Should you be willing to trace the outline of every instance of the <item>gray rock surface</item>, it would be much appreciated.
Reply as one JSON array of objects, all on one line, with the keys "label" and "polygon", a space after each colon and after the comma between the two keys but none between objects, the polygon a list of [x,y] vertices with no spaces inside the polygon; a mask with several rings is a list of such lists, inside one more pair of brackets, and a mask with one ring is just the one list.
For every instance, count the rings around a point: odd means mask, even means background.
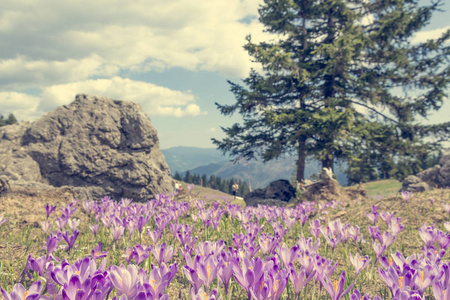
[{"label": "gray rock surface", "polygon": [[450,149],[447,149],[443,154],[438,164],[417,174],[417,176],[408,176],[403,182],[402,186],[402,190],[410,191],[415,192],[415,191],[424,189],[427,190],[426,188],[430,189],[432,187],[442,188],[446,188],[450,187]]},{"label": "gray rock surface", "polygon": [[106,195],[114,199],[131,198],[137,201],[147,200],[155,194],[173,192],[173,182],[169,169],[161,152],[156,130],[139,104],[86,95],[77,95],[75,101],[70,104],[59,107],[33,122],[12,125],[0,127],[0,175],[8,175],[13,190],[15,182],[22,186],[27,184],[39,186],[35,183],[46,184],[54,187],[69,186],[79,193],[80,200],[90,198],[96,200]]},{"label": "gray rock surface", "polygon": [[244,196],[244,200],[247,206],[257,206],[258,204],[262,204],[274,206],[284,206],[290,201],[296,197],[294,187],[286,180],[277,180],[270,183],[266,188],[262,189],[257,189],[249,193]]}]

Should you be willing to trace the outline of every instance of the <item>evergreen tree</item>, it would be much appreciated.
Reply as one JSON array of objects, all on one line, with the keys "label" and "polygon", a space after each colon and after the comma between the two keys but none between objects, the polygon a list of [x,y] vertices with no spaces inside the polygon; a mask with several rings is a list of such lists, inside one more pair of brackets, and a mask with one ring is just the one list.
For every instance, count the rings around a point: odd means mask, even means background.
[{"label": "evergreen tree", "polygon": [[[265,0],[260,10],[260,20],[269,32],[277,34],[282,38],[274,42],[253,43],[249,35],[245,48],[255,61],[261,63],[264,71],[262,75],[252,70],[248,78],[244,79],[244,86],[229,82],[237,101],[234,105],[217,105],[222,114],[231,115],[236,112],[241,113],[245,122],[223,129],[227,137],[221,141],[212,139],[219,149],[236,157],[250,159],[262,157],[265,162],[285,154],[297,154],[297,182],[304,178],[305,159],[308,155],[320,160],[323,166],[332,168],[335,160],[348,160],[352,175],[359,171],[367,172],[367,179],[379,177],[376,171],[381,164],[385,168],[392,167],[391,162],[402,166],[415,160],[415,150],[437,150],[441,140],[449,137],[450,122],[444,126],[418,126],[414,115],[425,116],[430,109],[439,109],[450,77],[448,63],[444,58],[450,52],[444,45],[448,38],[448,33],[436,41],[430,41],[419,46],[411,46],[408,42],[412,34],[423,27],[437,8],[437,4],[421,8],[415,1],[347,0]],[[393,88],[398,86],[408,88],[412,87],[426,91],[421,95],[413,98],[409,95],[397,97]],[[428,135],[433,135],[441,139],[430,147],[419,141]],[[392,169],[387,173],[385,169],[382,176],[389,176],[396,172]],[[366,25],[363,21],[374,15],[373,21]],[[382,128],[386,135],[378,133],[376,128]],[[387,152],[391,154],[385,160],[382,154]]]},{"label": "evergreen tree", "polygon": [[208,178],[206,174],[203,174],[201,178],[202,178],[202,186],[204,187],[208,186],[207,185]]},{"label": "evergreen tree", "polygon": [[216,189],[216,180],[215,175],[211,174],[209,178],[209,182],[208,187],[213,188],[211,189]]},{"label": "evergreen tree", "polygon": [[221,188],[220,190],[225,193],[229,194],[231,190],[230,190],[228,182],[225,178],[223,181],[222,179]]},{"label": "evergreen tree", "polygon": [[[381,178],[393,177],[401,180],[411,173],[417,173],[427,167],[427,157],[437,156],[442,146],[442,142],[450,138],[450,122],[434,125],[419,125],[420,118],[428,116],[431,110],[438,110],[442,105],[450,80],[450,69],[448,58],[450,47],[445,45],[450,40],[450,29],[437,39],[415,44],[411,44],[412,37],[428,23],[434,11],[438,10],[442,0],[427,6],[419,7],[416,1],[368,1],[366,9],[372,16],[374,21],[367,25],[364,56],[364,64],[360,69],[361,88],[357,90],[357,97],[378,108],[389,112],[389,116],[380,114],[369,116],[370,120],[379,122],[379,126],[370,128],[373,134],[360,136],[355,141],[360,151],[354,151],[356,159],[365,165],[377,167]],[[382,141],[375,141],[381,137]]]},{"label": "evergreen tree", "polygon": [[[303,180],[306,156],[313,155],[322,162],[323,167],[333,167],[333,163],[336,158],[346,158],[348,151],[346,147],[349,138],[348,133],[352,128],[355,111],[350,100],[353,95],[354,80],[350,74],[361,51],[361,26],[356,23],[361,14],[347,6],[347,1],[339,0],[313,1],[266,0],[260,11],[260,21],[265,25],[268,32],[279,34],[283,37],[279,41],[254,44],[249,36],[245,48],[254,59],[262,64],[265,74],[261,75],[252,70],[249,77],[244,80],[245,87],[230,82],[232,91],[238,102],[233,105],[217,105],[223,115],[229,115],[237,111],[243,115],[244,125],[236,124],[224,130],[227,136],[223,141],[213,140],[222,152],[230,152],[232,156],[243,157],[249,159],[262,157],[265,162],[285,154],[297,153],[297,181]],[[360,1],[353,1],[354,5],[361,5]]]},{"label": "evergreen tree", "polygon": [[11,112],[8,116],[9,117],[5,120],[3,116],[4,115],[0,115],[0,127],[3,126],[7,125],[11,125],[17,123],[17,119],[15,117]]},{"label": "evergreen tree", "polygon": [[187,172],[186,170],[185,176],[183,181],[187,183],[192,183],[192,180],[193,178],[189,170]]},{"label": "evergreen tree", "polygon": [[11,125],[17,123],[17,121],[15,117],[11,112],[6,120],[6,124],[9,125]]},{"label": "evergreen tree", "polygon": [[181,175],[177,172],[179,171],[176,171],[173,177],[175,180],[181,181],[182,179]]}]

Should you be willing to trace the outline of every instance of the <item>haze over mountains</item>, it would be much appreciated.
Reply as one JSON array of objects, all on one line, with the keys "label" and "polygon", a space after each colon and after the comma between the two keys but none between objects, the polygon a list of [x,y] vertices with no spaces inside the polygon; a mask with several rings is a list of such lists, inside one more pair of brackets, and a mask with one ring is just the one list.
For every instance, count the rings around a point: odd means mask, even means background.
[{"label": "haze over mountains", "polygon": [[[294,175],[296,157],[290,157],[282,158],[264,163],[260,160],[245,161],[234,164],[229,156],[223,156],[221,152],[214,148],[202,148],[180,146],[161,150],[171,171],[173,176],[176,172],[183,174],[189,170],[191,174],[203,174],[220,176],[222,178],[233,178],[241,179],[246,181],[250,180],[252,188],[259,188],[267,186],[269,182],[279,179],[285,179],[291,181]],[[308,161],[307,164],[305,174],[307,178],[320,172],[320,164],[316,161]],[[335,165],[335,172],[341,185],[347,185],[347,180],[346,175],[340,170],[340,166]]]}]

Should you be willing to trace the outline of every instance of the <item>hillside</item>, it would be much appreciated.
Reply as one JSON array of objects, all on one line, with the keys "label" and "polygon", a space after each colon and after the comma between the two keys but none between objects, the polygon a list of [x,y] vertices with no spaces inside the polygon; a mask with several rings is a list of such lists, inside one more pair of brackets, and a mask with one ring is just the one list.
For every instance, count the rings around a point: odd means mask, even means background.
[{"label": "hillside", "polygon": [[176,172],[182,173],[188,170],[196,168],[200,166],[205,166],[211,164],[218,164],[222,165],[229,161],[229,157],[223,156],[221,152],[214,148],[207,148],[189,147],[179,146],[161,150],[170,169],[173,175]]},{"label": "hillside", "polygon": [[[288,157],[270,161],[265,163],[260,160],[245,161],[234,163],[228,158],[222,155],[217,149],[211,148],[181,147],[181,146],[162,150],[168,164],[173,174],[177,172],[184,174],[188,169],[191,174],[203,174],[219,176],[223,179],[235,178],[246,181],[250,180],[253,189],[265,187],[272,181],[279,179],[285,179],[290,181],[294,175],[296,157]],[[304,174],[308,178],[313,174],[318,174],[320,171],[320,165],[318,161],[308,160]],[[341,169],[338,164],[335,164],[335,172],[338,180],[341,185],[346,185],[348,181],[345,174]]]}]

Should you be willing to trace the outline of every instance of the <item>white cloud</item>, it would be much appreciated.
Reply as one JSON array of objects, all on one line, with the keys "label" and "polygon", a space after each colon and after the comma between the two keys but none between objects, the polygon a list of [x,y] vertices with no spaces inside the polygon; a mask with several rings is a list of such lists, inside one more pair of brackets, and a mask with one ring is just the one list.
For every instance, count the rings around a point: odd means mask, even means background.
[{"label": "white cloud", "polygon": [[440,38],[446,31],[450,29],[450,26],[446,26],[448,27],[438,28],[433,30],[417,32],[413,37],[411,42],[414,44],[417,43],[422,43],[427,41],[427,40]]},{"label": "white cloud", "polygon": [[43,89],[40,97],[27,95],[23,93],[9,92],[0,93],[0,104],[3,110],[12,112],[24,120],[33,120],[37,117],[59,106],[69,104],[75,99],[75,95],[82,93],[106,97],[121,100],[126,100],[140,103],[144,111],[150,116],[176,116],[174,117],[206,115],[195,102],[195,97],[189,92],[176,91],[171,89],[140,81],[136,81],[116,76],[110,79],[101,79],[80,81],[72,83],[49,86]]},{"label": "white cloud", "polygon": [[168,68],[179,67],[191,70],[202,70],[221,73],[226,76],[246,77],[252,64],[246,52],[242,47],[245,43],[245,35],[252,33],[256,39],[268,35],[256,18],[249,22],[240,22],[243,18],[256,17],[258,5],[263,0],[172,0],[168,2],[153,0],[136,0],[131,3],[126,0],[105,1],[75,0],[60,1],[44,0],[37,2],[22,0],[2,0],[0,7],[0,75],[0,81],[5,88],[21,88],[45,84],[55,84],[88,79],[94,76],[116,76],[119,70],[143,71],[154,70],[161,71]]},{"label": "white cloud", "polygon": [[27,120],[33,120],[39,117],[43,112],[38,110],[40,98],[35,96],[14,92],[0,92],[0,105],[1,109],[0,113],[6,118],[12,112],[18,121]]}]

